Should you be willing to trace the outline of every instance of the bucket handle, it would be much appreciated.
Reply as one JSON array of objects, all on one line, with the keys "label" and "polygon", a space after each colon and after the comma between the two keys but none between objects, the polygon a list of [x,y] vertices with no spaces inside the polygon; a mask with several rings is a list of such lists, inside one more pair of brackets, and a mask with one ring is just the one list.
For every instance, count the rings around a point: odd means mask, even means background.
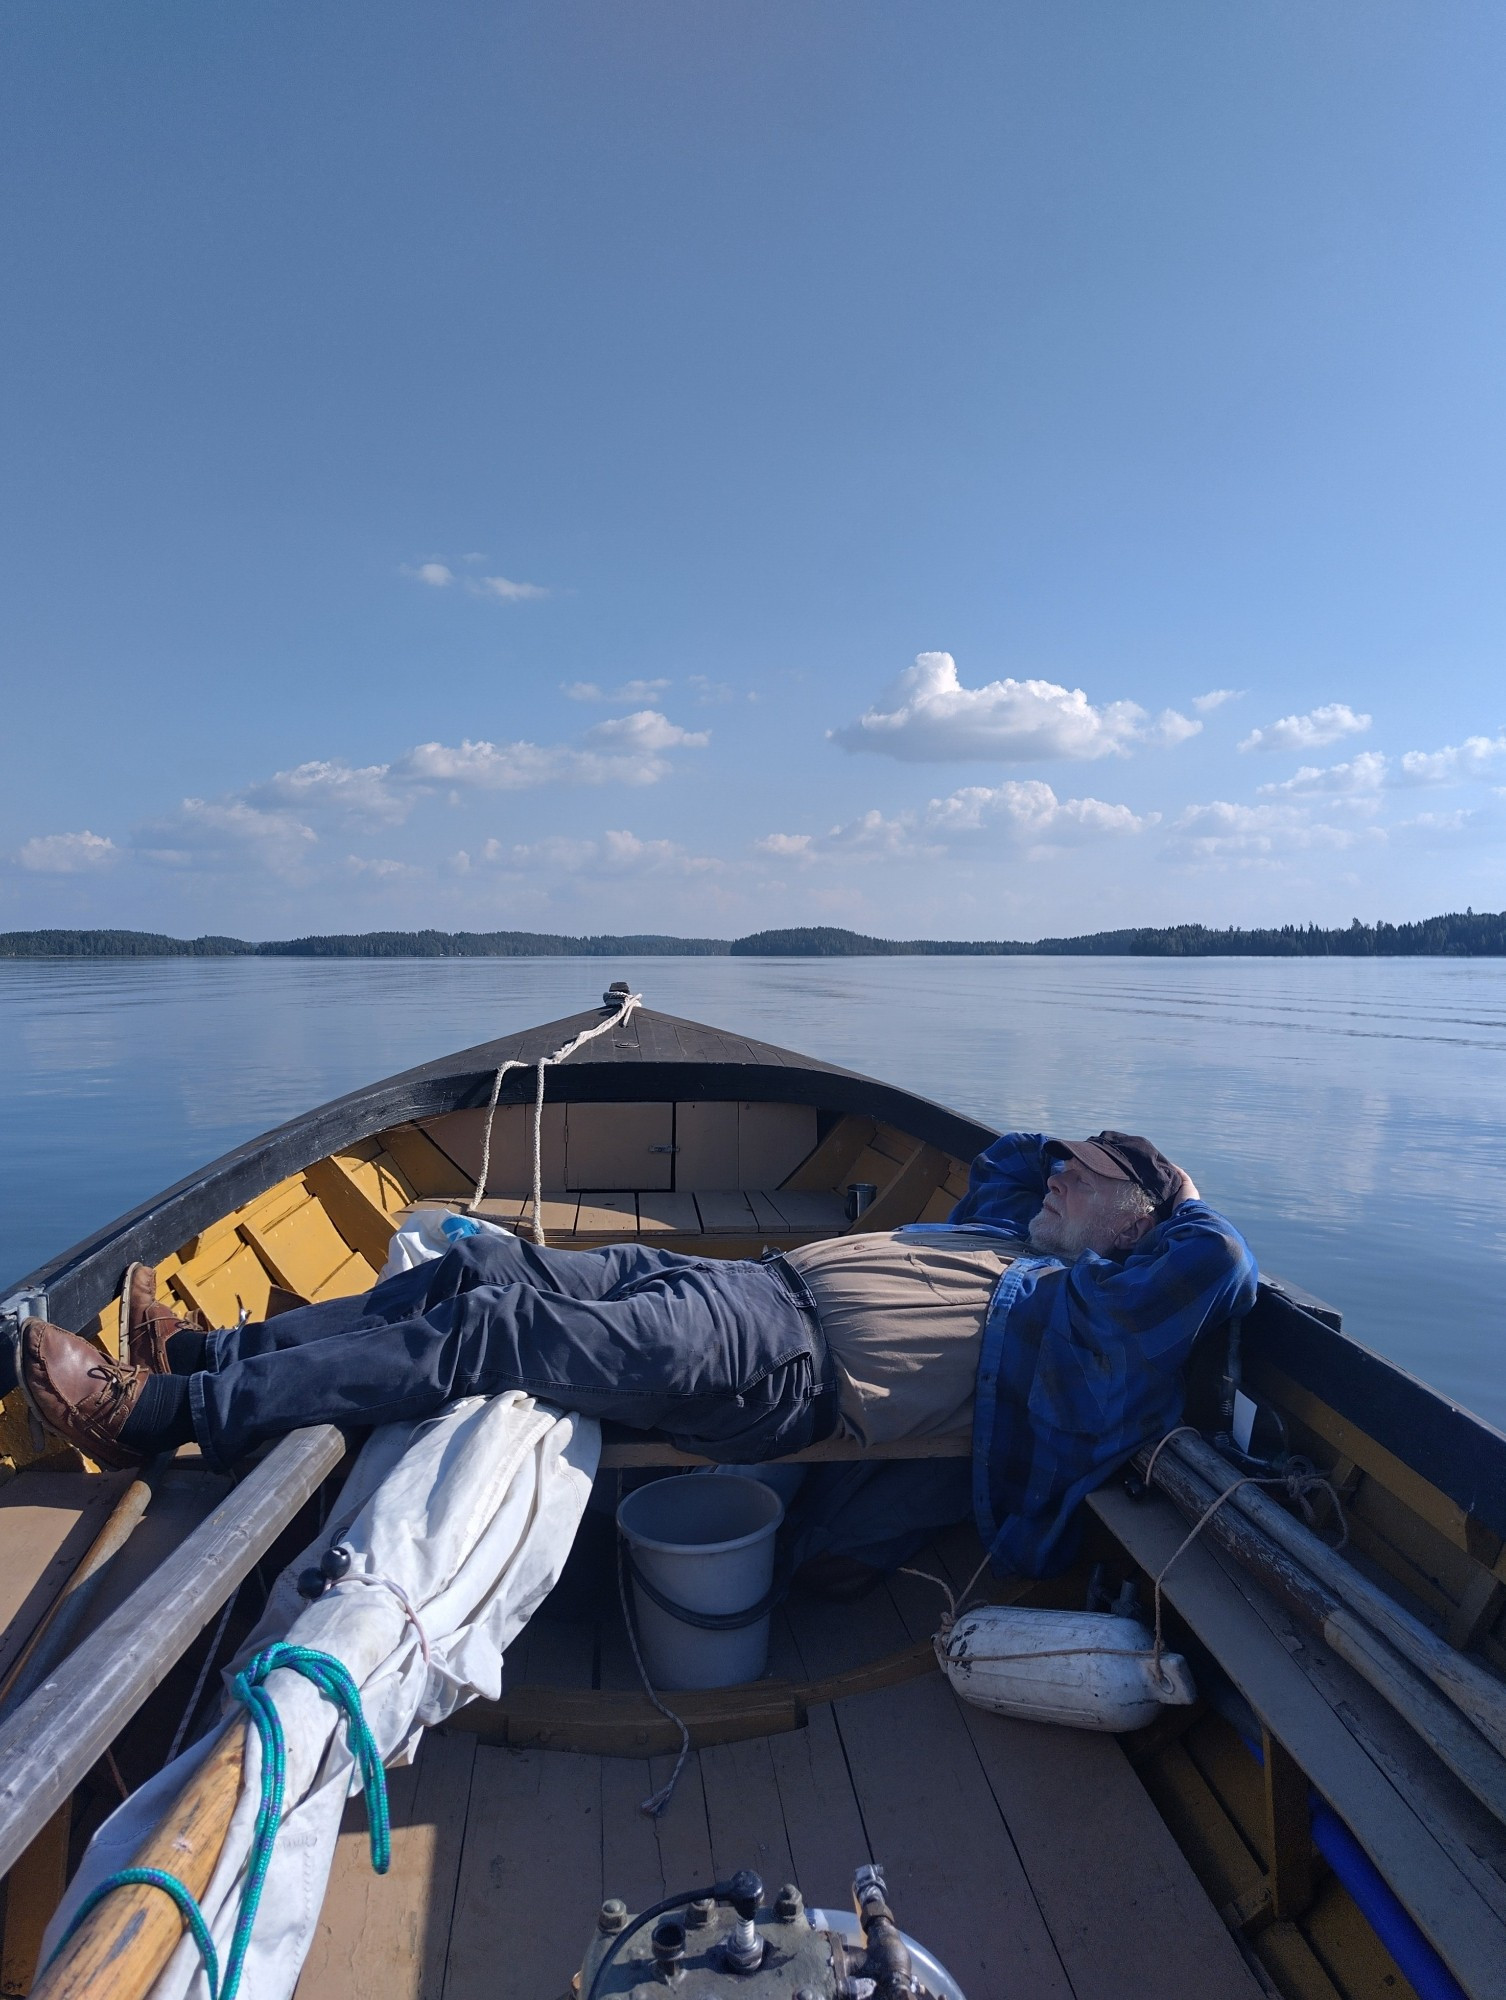
[{"label": "bucket handle", "polygon": [[788,1592],[790,1577],[777,1575],[768,1592],[757,1602],[745,1610],[723,1613],[700,1612],[686,1607],[667,1597],[643,1573],[628,1550],[626,1566],[635,1585],[653,1605],[678,1621],[701,1630],[727,1632],[743,1629],[768,1616]]}]

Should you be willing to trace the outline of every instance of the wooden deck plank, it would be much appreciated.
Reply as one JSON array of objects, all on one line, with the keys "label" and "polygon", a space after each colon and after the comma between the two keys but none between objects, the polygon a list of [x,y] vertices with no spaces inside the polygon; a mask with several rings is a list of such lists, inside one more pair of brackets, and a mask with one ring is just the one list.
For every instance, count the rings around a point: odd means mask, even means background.
[{"label": "wooden deck plank", "polygon": [[713,1858],[718,1876],[725,1879],[743,1868],[755,1869],[770,1892],[796,1878],[768,1738],[710,1747],[699,1754]]},{"label": "wooden deck plank", "polygon": [[[884,1865],[897,1920],[940,1958],[972,2000],[1012,2000],[1026,1992],[1035,2000],[1072,2000],[1072,1988],[950,1690],[939,1674],[833,1704],[834,1718],[873,1858]],[[848,1606],[801,1603],[792,1623],[808,1671],[827,1673],[900,1647],[910,1636],[886,1589]]]},{"label": "wooden deck plank", "polygon": [[598,1759],[552,1752],[479,1747],[476,1751],[444,1988],[444,2000],[545,2000],[564,1993],[579,1965],[602,1894],[601,1779]]},{"label": "wooden deck plank", "polygon": [[[994,1716],[959,1700],[957,1707],[1078,2000],[1157,2000],[1166,1992],[1195,1992],[1201,2000],[1256,2000],[1259,1988],[1225,1927],[1113,1736]],[[940,1592],[914,1578],[897,1576],[890,1591],[913,1637],[934,1632],[942,1605]],[[1077,1811],[1063,1812],[1063,1800],[1077,1801]]]},{"label": "wooden deck plank", "polygon": [[[531,1212],[531,1198],[523,1195],[488,1195],[472,1210],[468,1203],[456,1205],[468,1214],[473,1213],[477,1218],[497,1223],[512,1230]],[[420,1203],[414,1206],[423,1206],[428,1204]]]},{"label": "wooden deck plank", "polygon": [[701,1228],[694,1197],[689,1192],[641,1191],[638,1197],[639,1234],[645,1237],[662,1234],[698,1235]]},{"label": "wooden deck plank", "polygon": [[694,1199],[700,1215],[701,1226],[706,1233],[727,1234],[755,1233],[759,1226],[746,1196],[738,1190],[696,1191]]},{"label": "wooden deck plank", "polygon": [[852,1877],[857,1867],[872,1858],[861,1811],[830,1704],[811,1709],[806,1728],[767,1739],[796,1881],[810,1905],[846,1910],[850,1902]]},{"label": "wooden deck plank", "polygon": [[577,1235],[597,1234],[615,1239],[632,1238],[637,1234],[637,1202],[633,1192],[582,1194],[574,1227]]},{"label": "wooden deck plank", "polygon": [[770,1193],[762,1189],[747,1189],[744,1194],[753,1211],[755,1221],[760,1231],[766,1234],[786,1235],[789,1226]]},{"label": "wooden deck plank", "polygon": [[459,1734],[427,1737],[412,1768],[389,1773],[389,1800],[392,1818],[392,1863],[385,1878],[371,1869],[364,1800],[352,1799],[345,1815],[319,1925],[297,1989],[297,2000],[362,2000],[377,1992],[387,2000],[439,2000],[442,1991],[476,1745]]},{"label": "wooden deck plank", "polygon": [[[677,1893],[687,1888],[708,1886],[716,1880],[700,1758],[693,1753],[687,1763],[671,1802],[654,1824],[666,1894]],[[668,1755],[649,1760],[650,1785],[655,1791],[669,1781],[676,1759]]]},{"label": "wooden deck plank", "polygon": [[0,1488],[0,1680],[4,1677],[45,1612],[66,1583],[129,1482],[130,1474],[51,1470],[40,1466],[27,1468]]},{"label": "wooden deck plank", "polygon": [[618,1897],[634,1912],[687,1885],[666,1882],[655,1824],[640,1811],[640,1804],[656,1789],[648,1761],[610,1757],[600,1758],[602,1854],[601,1868],[603,1897]]},{"label": "wooden deck plank", "polygon": [[779,1188],[769,1192],[769,1198],[789,1229],[818,1231],[833,1235],[844,1232],[847,1225],[844,1196],[840,1193],[807,1191]]},{"label": "wooden deck plank", "polygon": [[[544,1191],[541,1206],[541,1219],[547,1236],[551,1238],[567,1236],[575,1232],[580,1197],[568,1191],[556,1189]],[[531,1217],[532,1205],[530,1198],[524,1201],[521,1219],[526,1222]]]}]

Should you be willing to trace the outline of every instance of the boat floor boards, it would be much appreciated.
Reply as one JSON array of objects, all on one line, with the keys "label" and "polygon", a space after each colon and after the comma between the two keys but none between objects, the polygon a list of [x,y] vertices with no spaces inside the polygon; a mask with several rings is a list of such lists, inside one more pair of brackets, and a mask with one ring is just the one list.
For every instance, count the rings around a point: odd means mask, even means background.
[{"label": "boat floor boards", "polygon": [[130,1479],[130,1474],[53,1469],[43,1464],[29,1467],[0,1487],[0,1681],[4,1678],[34,1630],[68,1580]]},{"label": "boat floor boards", "polygon": [[[1260,1988],[1114,1738],[1009,1721],[961,1705],[938,1674],[812,1709],[805,1730],[706,1749],[690,1757],[674,1801],[656,1824],[637,1805],[670,1775],[671,1757],[638,1760],[486,1747],[460,1731],[427,1738],[413,1771],[393,1774],[393,1869],[382,1883],[371,1875],[360,1801],[347,1817],[319,1930],[298,1990],[304,2000],[350,2000],[379,1990],[391,2000],[554,2000],[569,1989],[601,1898],[620,1895],[632,1908],[751,1865],[770,1887],[794,1879],[812,1904],[847,1908],[853,1868],[871,1857],[883,1862],[900,1922],[943,1958],[971,2000],[1156,2000],[1178,1990],[1205,2000],[1253,2000]],[[797,1678],[845,1669],[930,1632],[942,1598],[930,1584],[902,1576],[850,1607],[797,1599],[775,1616],[771,1671]],[[510,1678],[610,1687],[636,1684],[625,1639],[617,1625],[545,1619],[536,1619],[509,1657]],[[949,1552],[938,1550],[918,1563],[933,1569]]]}]

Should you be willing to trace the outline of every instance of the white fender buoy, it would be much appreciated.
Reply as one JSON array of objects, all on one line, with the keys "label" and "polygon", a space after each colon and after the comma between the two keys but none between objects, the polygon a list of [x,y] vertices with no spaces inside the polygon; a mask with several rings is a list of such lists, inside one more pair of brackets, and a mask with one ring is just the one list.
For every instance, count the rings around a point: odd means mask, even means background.
[{"label": "white fender buoy", "polygon": [[987,1710],[1020,1718],[1113,1732],[1137,1729],[1153,1719],[1162,1705],[1187,1705],[1196,1699],[1196,1687],[1183,1655],[1166,1652],[1153,1662],[1154,1634],[1139,1621],[1107,1613],[1072,1612],[989,1605],[959,1616],[938,1652],[951,1685],[960,1697]]}]

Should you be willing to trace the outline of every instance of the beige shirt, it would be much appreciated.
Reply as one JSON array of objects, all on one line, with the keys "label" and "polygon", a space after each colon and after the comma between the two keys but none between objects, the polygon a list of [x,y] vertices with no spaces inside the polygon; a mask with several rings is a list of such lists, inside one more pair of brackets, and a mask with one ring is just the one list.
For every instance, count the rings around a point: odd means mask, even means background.
[{"label": "beige shirt", "polygon": [[845,1431],[866,1443],[970,1431],[975,1381],[984,1324],[991,1295],[1003,1270],[1013,1261],[1013,1249],[960,1235],[937,1241],[875,1232],[853,1234],[793,1249],[785,1254],[810,1290],[837,1371],[839,1408]]}]

